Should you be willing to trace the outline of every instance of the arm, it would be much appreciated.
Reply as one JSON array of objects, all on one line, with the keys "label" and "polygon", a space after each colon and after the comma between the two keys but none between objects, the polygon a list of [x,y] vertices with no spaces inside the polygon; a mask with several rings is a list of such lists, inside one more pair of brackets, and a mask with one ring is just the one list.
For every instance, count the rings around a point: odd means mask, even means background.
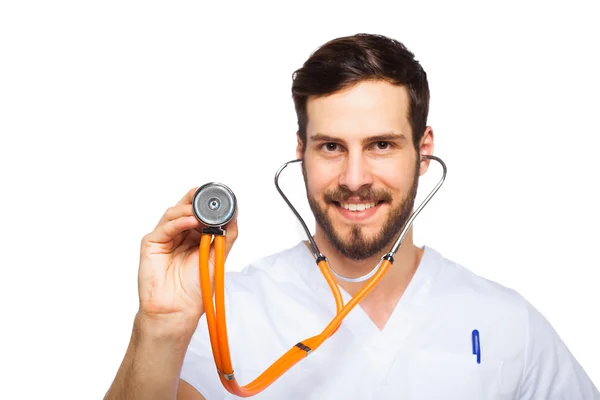
[{"label": "arm", "polygon": [[196,391],[192,386],[183,380],[180,380],[179,387],[177,395],[177,400],[207,400],[203,396]]},{"label": "arm", "polygon": [[[140,307],[134,322],[130,342],[123,360],[112,384],[105,396],[105,400],[126,399],[175,399],[178,394],[180,399],[203,399],[184,386],[179,390],[181,371],[193,334],[204,311],[199,276],[199,246],[202,230],[202,226],[193,211],[192,203],[197,189],[193,188],[174,206],[167,209],[152,232],[144,236],[141,243],[138,276],[138,287]],[[225,250],[225,259],[237,237],[237,215],[226,226],[227,232]],[[214,278],[214,251],[209,260],[209,275]],[[201,375],[204,368],[197,368]]]},{"label": "arm", "polygon": [[525,357],[522,380],[520,385],[518,399],[575,399],[600,400],[600,394],[590,379],[551,325],[540,312],[528,303],[528,327],[526,335]]},{"label": "arm", "polygon": [[[111,387],[105,396],[104,400],[129,399],[168,399],[189,400],[205,400],[191,385],[179,380],[180,373],[187,348],[193,333],[193,329],[185,328],[187,324],[172,317],[171,321],[157,320],[151,320],[138,314],[135,319],[131,339],[124,358]],[[171,326],[183,326],[182,330],[172,330]]]}]

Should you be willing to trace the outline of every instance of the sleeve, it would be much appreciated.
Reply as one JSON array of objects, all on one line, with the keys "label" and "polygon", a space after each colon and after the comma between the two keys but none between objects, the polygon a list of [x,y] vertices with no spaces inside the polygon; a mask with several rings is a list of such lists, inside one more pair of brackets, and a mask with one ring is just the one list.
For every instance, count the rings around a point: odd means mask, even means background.
[{"label": "sleeve", "polygon": [[589,400],[600,400],[600,394],[586,373],[561,339],[555,330],[543,315],[528,302],[528,324],[526,336],[523,373],[518,398],[523,400],[530,399],[567,400],[582,399]]},{"label": "sleeve", "polygon": [[197,328],[191,340],[184,358],[180,378],[192,386],[207,400],[222,399],[227,395],[219,379],[211,347],[206,320],[205,314],[200,320]]}]

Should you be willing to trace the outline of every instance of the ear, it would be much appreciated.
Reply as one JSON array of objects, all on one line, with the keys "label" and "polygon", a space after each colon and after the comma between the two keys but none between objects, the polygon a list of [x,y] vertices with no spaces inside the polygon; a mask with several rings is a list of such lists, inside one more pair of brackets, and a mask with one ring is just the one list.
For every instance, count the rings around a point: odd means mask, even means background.
[{"label": "ear", "polygon": [[[419,145],[419,151],[421,155],[433,155],[434,149],[434,134],[433,129],[429,126],[427,126],[424,133]],[[427,171],[431,160],[425,159],[420,160],[420,175],[424,175]]]},{"label": "ear", "polygon": [[302,143],[299,133],[298,131],[296,134],[297,138],[296,157],[298,159],[304,158],[303,157],[304,149]]}]

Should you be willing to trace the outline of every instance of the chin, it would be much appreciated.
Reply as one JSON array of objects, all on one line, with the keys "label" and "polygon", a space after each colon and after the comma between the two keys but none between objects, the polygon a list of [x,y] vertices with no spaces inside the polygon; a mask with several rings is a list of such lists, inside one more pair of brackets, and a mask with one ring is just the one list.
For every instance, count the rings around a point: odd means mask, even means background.
[{"label": "chin", "polygon": [[[378,234],[382,231],[380,227],[367,227],[357,224],[345,224],[345,228],[335,228],[335,234],[345,245],[350,246],[355,240],[360,239],[360,242],[364,244],[369,244],[374,243],[377,239]],[[355,230],[359,230],[359,236],[355,238]]]}]

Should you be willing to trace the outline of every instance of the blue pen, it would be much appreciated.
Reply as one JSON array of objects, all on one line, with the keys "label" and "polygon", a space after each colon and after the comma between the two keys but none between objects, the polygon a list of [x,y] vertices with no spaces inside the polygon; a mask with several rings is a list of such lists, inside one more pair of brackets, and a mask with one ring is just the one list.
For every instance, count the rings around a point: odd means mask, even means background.
[{"label": "blue pen", "polygon": [[472,340],[473,354],[478,356],[477,357],[477,363],[480,364],[481,360],[481,356],[480,339],[478,330],[473,330],[472,335]]}]

